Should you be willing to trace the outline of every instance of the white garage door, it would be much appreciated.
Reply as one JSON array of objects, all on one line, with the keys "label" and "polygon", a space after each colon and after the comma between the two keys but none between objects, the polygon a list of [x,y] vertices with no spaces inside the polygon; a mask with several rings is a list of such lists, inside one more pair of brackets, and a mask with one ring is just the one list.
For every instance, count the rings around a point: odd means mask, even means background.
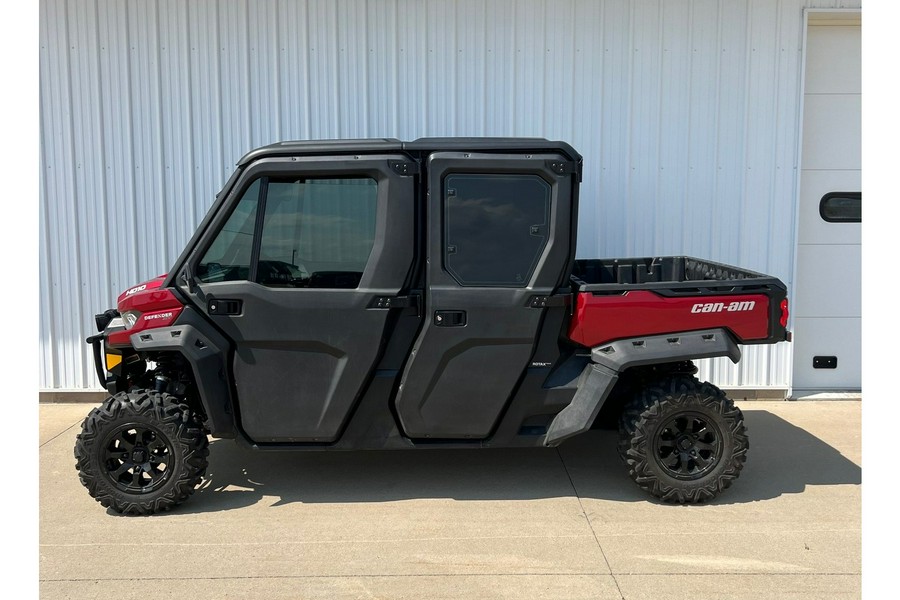
[{"label": "white garage door", "polygon": [[794,351],[793,396],[820,391],[856,391],[861,387],[861,193],[861,29],[859,25],[847,25],[847,15],[839,15],[840,20],[829,21],[827,15],[816,18],[810,15],[804,100],[803,147],[800,190],[798,252],[793,305]]}]

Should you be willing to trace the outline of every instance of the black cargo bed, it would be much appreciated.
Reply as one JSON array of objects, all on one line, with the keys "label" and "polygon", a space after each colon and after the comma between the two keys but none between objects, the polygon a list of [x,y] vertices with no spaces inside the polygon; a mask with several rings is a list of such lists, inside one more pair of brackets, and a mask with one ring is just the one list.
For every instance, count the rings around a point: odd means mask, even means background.
[{"label": "black cargo bed", "polygon": [[600,294],[617,293],[637,289],[648,289],[674,295],[716,293],[744,293],[776,289],[785,290],[784,286],[777,278],[732,266],[685,256],[603,259],[579,259],[575,261],[571,279],[573,291]]}]

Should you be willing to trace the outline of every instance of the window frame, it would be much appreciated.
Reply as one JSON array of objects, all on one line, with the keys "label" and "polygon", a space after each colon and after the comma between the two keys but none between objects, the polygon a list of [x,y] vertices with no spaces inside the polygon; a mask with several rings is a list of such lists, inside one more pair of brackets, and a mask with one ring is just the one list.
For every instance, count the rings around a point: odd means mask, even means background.
[{"label": "window frame", "polygon": [[[531,284],[541,261],[553,236],[553,211],[554,191],[553,184],[540,174],[535,172],[486,172],[462,170],[455,170],[444,174],[441,180],[441,230],[442,242],[441,247],[442,269],[459,287],[480,287],[518,289],[528,288]],[[450,209],[447,192],[448,180],[455,176],[472,177],[512,177],[524,180],[539,181],[545,188],[544,203],[544,221],[543,226],[545,230],[541,244],[534,256],[526,274],[521,282],[466,282],[462,275],[450,267],[449,263],[450,231]]]},{"label": "window frame", "polygon": [[[241,185],[228,195],[237,198],[224,200],[231,205],[227,211],[216,217],[204,232],[202,241],[196,247],[188,267],[193,276],[200,284],[235,283],[250,283],[272,290],[302,290],[306,289],[351,291],[360,289],[376,252],[381,253],[378,240],[379,223],[381,219],[381,202],[382,194],[389,193],[390,184],[380,172],[369,169],[362,169],[358,171],[342,169],[337,170],[325,169],[312,172],[299,172],[291,170],[267,169],[258,169],[247,170],[240,181]],[[302,179],[369,179],[375,183],[375,237],[360,281],[355,288],[335,287],[306,288],[300,287],[281,288],[258,283],[258,269],[268,193],[269,179],[282,180],[291,178]],[[226,280],[221,282],[207,282],[201,280],[198,271],[202,260],[222,232],[224,227],[247,193],[258,180],[260,182],[257,203],[249,270],[247,279]]]},{"label": "window frame", "polygon": [[[256,244],[257,235],[260,224],[260,217],[263,200],[267,191],[268,176],[263,175],[258,177],[248,178],[243,186],[229,194],[238,197],[231,204],[227,211],[221,215],[216,221],[212,222],[204,233],[204,238],[194,251],[195,260],[189,260],[188,267],[192,277],[200,283],[207,284],[240,281],[250,281],[255,274],[255,265],[254,252],[258,254]],[[202,280],[199,270],[201,264],[206,255],[218,239],[230,219],[247,193],[258,180],[260,184],[257,197],[256,211],[251,244],[251,251],[249,261],[248,278],[231,280],[215,281],[210,282]]]},{"label": "window frame", "polygon": [[[249,281],[271,289],[283,289],[282,286],[276,286],[260,282],[258,269],[265,229],[268,201],[269,183],[273,182],[277,184],[286,183],[294,183],[298,180],[303,180],[304,184],[311,180],[368,180],[374,184],[374,194],[372,198],[375,217],[373,223],[373,236],[364,267],[360,274],[360,281],[353,287],[338,286],[334,287],[317,287],[313,289],[359,289],[362,278],[371,261],[376,244],[376,239],[378,228],[378,197],[380,184],[377,178],[367,174],[287,174],[278,176],[265,176],[260,188],[265,190],[265,194],[261,194],[259,207],[254,232],[253,250]],[[311,289],[302,287],[289,287],[289,289]]]}]

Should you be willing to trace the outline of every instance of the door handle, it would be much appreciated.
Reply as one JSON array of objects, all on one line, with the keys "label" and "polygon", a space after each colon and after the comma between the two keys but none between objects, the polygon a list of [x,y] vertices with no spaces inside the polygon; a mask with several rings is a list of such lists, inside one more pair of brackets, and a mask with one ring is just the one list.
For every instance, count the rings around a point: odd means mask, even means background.
[{"label": "door handle", "polygon": [[233,316],[242,314],[242,300],[238,299],[228,299],[210,298],[208,301],[208,313],[211,315],[231,315]]},{"label": "door handle", "polygon": [[439,311],[435,311],[434,318],[434,324],[438,327],[462,327],[466,325],[467,321],[466,311],[458,310],[443,310]]}]

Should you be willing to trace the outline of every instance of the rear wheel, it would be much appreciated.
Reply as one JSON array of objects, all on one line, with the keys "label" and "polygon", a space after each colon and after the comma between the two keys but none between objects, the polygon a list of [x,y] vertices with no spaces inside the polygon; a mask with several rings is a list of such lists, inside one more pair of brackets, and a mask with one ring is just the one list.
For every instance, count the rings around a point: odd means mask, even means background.
[{"label": "rear wheel", "polygon": [[639,391],[625,407],[619,422],[619,452],[633,480],[642,488],[665,501],[680,503],[697,503],[714,498],[733,483],[743,467],[749,445],[742,413],[719,388],[691,377],[677,376],[662,380]]},{"label": "rear wheel", "polygon": [[81,482],[101,505],[120,513],[133,514],[150,514],[167,510],[187,499],[199,483],[207,468],[208,438],[199,418],[174,396],[144,390],[113,395],[88,415],[77,438],[74,452]]}]

